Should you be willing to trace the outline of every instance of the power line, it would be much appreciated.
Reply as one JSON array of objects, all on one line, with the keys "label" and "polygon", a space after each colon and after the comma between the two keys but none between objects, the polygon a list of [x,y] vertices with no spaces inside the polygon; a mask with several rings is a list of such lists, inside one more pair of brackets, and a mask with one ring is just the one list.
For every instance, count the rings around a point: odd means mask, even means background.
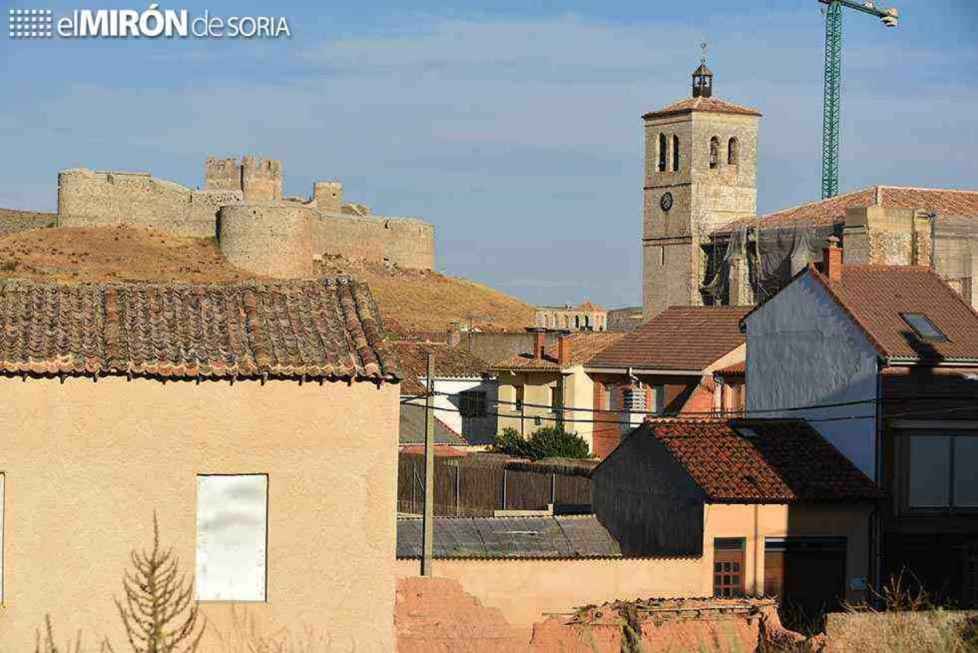
[{"label": "power line", "polygon": [[[563,423],[601,424],[637,427],[641,424],[626,420],[578,419],[544,415],[520,415],[504,414],[492,411],[488,411],[481,416],[491,417]],[[941,409],[937,411],[931,410],[910,411],[888,415],[887,417],[931,417],[964,410],[974,410],[975,406],[965,406]],[[849,415],[820,418],[797,418],[809,423],[818,423],[872,419],[877,419],[877,414],[867,415]],[[666,416],[648,415],[653,418],[672,419],[696,419],[695,415],[681,413],[676,415]],[[410,402],[423,397],[408,397],[401,400],[401,405],[424,409],[425,405]],[[458,414],[463,411],[456,408],[433,406],[431,410]],[[711,413],[710,416],[719,419],[741,419],[742,415],[721,414]]]},{"label": "power line", "polygon": [[[965,400],[966,398],[954,395],[921,395],[917,396],[885,399],[876,398],[781,408],[728,411],[724,411],[725,415],[732,417],[748,417],[752,415],[759,415],[792,412],[811,411],[879,403],[936,400]],[[623,409],[602,409],[568,406],[561,406],[555,409],[567,412],[630,414],[647,415],[653,417],[669,417],[650,411],[638,411]],[[550,404],[543,404],[524,402],[517,402],[497,399],[492,402],[497,405],[507,405],[554,410],[555,407]],[[717,411],[683,411],[677,415],[688,417],[705,416],[718,416]],[[460,397],[462,393],[455,393],[435,391],[435,395],[453,398]],[[404,395],[412,398],[425,398],[421,395]],[[826,422],[837,418],[821,418]],[[838,416],[838,419],[847,419],[847,416]],[[590,420],[573,420],[584,423]],[[500,415],[506,417],[513,417],[510,415]]]}]

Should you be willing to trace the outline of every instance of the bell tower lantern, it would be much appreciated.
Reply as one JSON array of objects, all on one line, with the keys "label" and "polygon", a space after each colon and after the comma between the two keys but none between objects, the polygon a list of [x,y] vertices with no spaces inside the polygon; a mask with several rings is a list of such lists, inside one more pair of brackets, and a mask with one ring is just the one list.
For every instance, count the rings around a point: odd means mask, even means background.
[{"label": "bell tower lantern", "polygon": [[697,69],[692,73],[692,98],[702,97],[707,98],[712,97],[713,74],[705,64],[705,62],[701,62]]}]

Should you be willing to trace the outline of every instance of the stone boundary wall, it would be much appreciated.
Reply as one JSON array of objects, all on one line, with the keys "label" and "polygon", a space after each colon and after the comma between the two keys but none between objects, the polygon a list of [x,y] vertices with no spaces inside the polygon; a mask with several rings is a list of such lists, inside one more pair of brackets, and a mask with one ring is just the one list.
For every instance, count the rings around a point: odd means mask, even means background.
[{"label": "stone boundary wall", "polygon": [[379,262],[388,261],[406,269],[434,269],[435,258],[434,226],[418,219],[371,216],[355,216],[347,214],[321,212],[312,224],[313,252],[317,254],[341,254],[347,258]]},{"label": "stone boundary wall", "polygon": [[58,178],[58,226],[73,227],[86,227],[125,224],[149,227],[183,236],[212,237],[216,236],[216,210],[222,205],[240,203],[243,197],[239,190],[197,191],[173,182],[157,179],[145,172],[113,172],[73,169],[60,172]]},{"label": "stone boundary wall", "polygon": [[[578,606],[617,600],[632,600],[652,596],[677,598],[702,595],[703,558],[598,558],[594,559],[435,559],[432,564],[434,577],[454,580],[487,607],[497,608],[510,623],[519,628],[530,628],[546,614],[567,612]],[[397,559],[394,573],[401,579],[419,575],[420,561],[416,559]]]},{"label": "stone boundary wall", "polygon": [[[207,190],[196,190],[140,172],[93,171],[81,168],[62,171],[58,178],[58,227],[85,227],[124,224],[149,227],[177,235],[204,238],[218,237],[222,250],[232,263],[252,272],[274,276],[309,276],[313,273],[312,256],[341,255],[349,259],[391,263],[406,269],[433,270],[435,259],[434,226],[419,219],[355,215],[323,210],[322,205],[332,209],[341,199],[341,185],[337,182],[319,182],[309,202],[280,201],[280,166],[263,177],[258,173],[249,178],[267,198],[260,201],[246,200],[247,191],[224,187],[234,184],[233,173],[226,180],[219,178],[218,161],[208,160],[206,172]],[[221,225],[218,220],[219,211],[226,216],[229,224]],[[247,216],[252,215],[254,224],[249,226]]]}]

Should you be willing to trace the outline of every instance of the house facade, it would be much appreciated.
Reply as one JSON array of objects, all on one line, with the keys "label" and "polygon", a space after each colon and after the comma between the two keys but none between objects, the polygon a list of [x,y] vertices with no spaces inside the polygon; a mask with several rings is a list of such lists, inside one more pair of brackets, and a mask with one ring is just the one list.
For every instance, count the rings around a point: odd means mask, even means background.
[{"label": "house facade", "polygon": [[[209,625],[203,647],[214,646],[216,633],[230,633],[232,605],[265,626],[297,631],[312,623],[328,623],[327,634],[338,649],[393,650],[396,442],[398,409],[397,368],[384,342],[381,322],[366,285],[341,278],[300,282],[254,283],[231,286],[122,284],[60,286],[15,282],[0,284],[0,383],[5,398],[0,423],[5,439],[0,461],[3,484],[3,608],[0,612],[0,649],[18,651],[29,644],[49,613],[59,634],[81,632],[88,644],[107,637],[119,648],[126,640],[113,598],[120,596],[131,550],[152,546],[154,512],[159,520],[162,546],[172,546],[184,572],[194,579],[196,597]],[[371,628],[363,628],[363,614],[372,615]]]},{"label": "house facade", "polygon": [[844,252],[833,243],[825,252],[821,270],[809,267],[742,321],[747,335],[747,410],[803,417],[860,468],[876,480],[888,496],[878,516],[879,537],[874,540],[880,581],[907,568],[936,596],[971,605],[978,603],[978,581],[974,573],[974,547],[978,539],[978,474],[978,407],[978,316],[957,291],[927,267],[855,265],[844,262]]},{"label": "house facade", "polygon": [[626,334],[605,332],[599,333],[583,332],[559,336],[556,344],[547,346],[546,342],[547,332],[539,329],[535,334],[535,342],[533,352],[512,357],[492,366],[499,378],[499,432],[511,427],[526,438],[542,427],[562,426],[565,430],[575,432],[587,442],[592,452],[595,451],[593,399],[595,385],[584,369],[589,361],[602,350],[620,340]]},{"label": "house facade", "polygon": [[870,515],[881,494],[872,482],[806,423],[800,420],[651,419],[630,434],[592,473],[593,506],[596,517],[618,543],[624,556],[634,557],[695,558],[703,563],[693,569],[697,596],[775,595],[805,608],[807,615],[838,607],[841,600],[862,601],[870,569],[869,546]]},{"label": "house facade", "polygon": [[[498,381],[490,371],[488,365],[465,349],[447,343],[400,341],[392,344],[405,379],[401,385],[402,399],[402,423],[406,428],[401,434],[401,444],[424,442],[424,397],[427,381],[427,353],[434,356],[434,400],[437,440],[446,444],[483,448],[490,444],[497,431],[496,403],[498,398]],[[422,425],[420,431],[415,427]]]},{"label": "house facade", "polygon": [[627,334],[592,358],[585,367],[594,387],[593,404],[597,411],[593,437],[595,454],[603,458],[616,447],[622,438],[650,414],[662,416],[719,414],[736,402],[735,391],[723,387],[713,372],[744,362],[745,339],[739,328],[740,319],[749,311],[749,307],[671,307]]}]

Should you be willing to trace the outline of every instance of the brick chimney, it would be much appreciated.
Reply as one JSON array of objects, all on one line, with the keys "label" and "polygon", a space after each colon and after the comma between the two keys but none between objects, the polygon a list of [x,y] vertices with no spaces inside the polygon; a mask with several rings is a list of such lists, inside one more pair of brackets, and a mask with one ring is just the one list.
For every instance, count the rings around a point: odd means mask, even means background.
[{"label": "brick chimney", "polygon": [[542,359],[545,351],[546,343],[546,332],[543,330],[539,330],[534,333],[534,348],[533,357],[537,359]]},{"label": "brick chimney", "polygon": [[558,339],[558,364],[562,367],[570,366],[571,354],[571,345],[570,336],[566,335],[560,335]]},{"label": "brick chimney", "polygon": [[837,281],[841,280],[844,266],[843,261],[843,250],[839,245],[840,239],[833,235],[827,239],[828,245],[823,251],[823,272],[830,281]]}]

